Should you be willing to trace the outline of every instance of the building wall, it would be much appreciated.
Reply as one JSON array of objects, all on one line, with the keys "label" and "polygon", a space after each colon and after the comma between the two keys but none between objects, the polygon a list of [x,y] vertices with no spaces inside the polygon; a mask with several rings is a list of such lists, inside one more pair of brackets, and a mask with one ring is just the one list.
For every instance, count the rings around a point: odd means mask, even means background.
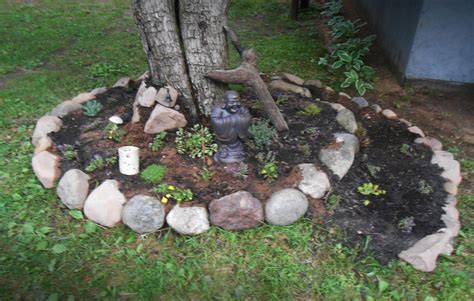
[{"label": "building wall", "polygon": [[417,79],[438,80],[459,83],[474,83],[474,0],[356,0],[361,11],[378,37],[378,41],[382,46],[393,64],[401,74],[404,79]]}]

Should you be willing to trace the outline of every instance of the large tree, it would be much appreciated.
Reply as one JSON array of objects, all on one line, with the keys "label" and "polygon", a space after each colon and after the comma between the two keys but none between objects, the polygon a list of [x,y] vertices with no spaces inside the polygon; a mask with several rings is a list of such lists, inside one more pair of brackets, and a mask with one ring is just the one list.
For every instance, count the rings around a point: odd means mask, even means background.
[{"label": "large tree", "polygon": [[182,100],[190,115],[195,117],[199,112],[209,116],[213,100],[222,98],[225,91],[225,85],[204,77],[208,71],[216,69],[225,69],[227,65],[227,55],[226,38],[223,28],[226,23],[229,0],[133,0],[135,19],[139,29],[143,46],[146,53],[153,82],[161,86],[168,85],[175,87],[179,92]]}]

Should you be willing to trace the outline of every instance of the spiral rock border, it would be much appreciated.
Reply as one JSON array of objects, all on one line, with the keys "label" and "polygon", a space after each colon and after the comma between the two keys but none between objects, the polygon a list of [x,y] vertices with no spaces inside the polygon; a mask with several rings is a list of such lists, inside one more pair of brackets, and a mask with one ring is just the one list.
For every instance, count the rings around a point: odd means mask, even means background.
[{"label": "spiral rock border", "polygon": [[[108,88],[102,87],[78,95],[70,100],[63,101],[48,114],[42,117],[37,121],[32,137],[32,142],[35,147],[32,163],[34,173],[45,188],[55,188],[58,178],[57,195],[68,208],[83,210],[87,218],[106,227],[112,227],[121,221],[133,230],[141,234],[155,232],[163,226],[165,220],[172,229],[183,235],[199,234],[208,230],[211,224],[228,230],[240,230],[259,226],[265,220],[272,225],[287,225],[295,222],[306,214],[309,205],[305,194],[320,199],[330,188],[330,183],[326,174],[311,164],[299,164],[302,177],[297,189],[288,188],[275,192],[266,203],[264,209],[261,202],[246,191],[240,191],[212,201],[209,206],[209,210],[203,207],[181,207],[177,203],[165,217],[164,206],[155,198],[143,195],[136,195],[127,201],[116,180],[108,179],[89,193],[89,176],[81,170],[71,169],[61,177],[60,164],[60,156],[51,152],[54,147],[52,139],[47,134],[61,130],[63,117],[74,111],[81,109],[83,103],[95,98],[97,94],[106,92]],[[313,80],[305,81],[289,74],[285,74],[281,77],[274,77],[270,87],[294,93],[307,97],[311,89],[317,89],[322,96],[322,101],[337,111],[336,121],[350,133],[334,133],[335,139],[352,148],[354,155],[358,150],[358,140],[353,134],[358,128],[353,112],[338,103],[327,102],[336,96],[340,100],[353,101],[360,109],[370,107],[377,113],[382,114],[385,118],[400,121],[408,126],[407,130],[419,136],[414,142],[423,144],[433,151],[431,162],[444,169],[440,176],[445,179],[444,188],[448,194],[441,219],[444,223],[445,227],[430,235],[425,236],[410,247],[398,254],[399,258],[413,265],[415,269],[427,272],[435,270],[437,257],[441,254],[450,255],[453,250],[453,240],[460,232],[459,212],[456,207],[457,188],[461,181],[460,165],[449,152],[442,150],[442,143],[433,137],[427,137],[422,130],[408,121],[398,117],[392,110],[382,108],[376,104],[371,104],[363,97],[351,98],[348,94],[341,92],[337,94],[331,87],[321,85],[321,81]],[[342,168],[326,165],[322,148],[319,158],[331,171],[342,178],[349,169],[352,163]],[[128,78],[121,78],[112,87],[128,87],[132,80]],[[146,71],[137,81],[143,81],[150,76]],[[287,214],[288,210],[292,210],[292,215]],[[240,221],[235,223],[236,216]],[[283,79],[290,82],[284,84]]]}]

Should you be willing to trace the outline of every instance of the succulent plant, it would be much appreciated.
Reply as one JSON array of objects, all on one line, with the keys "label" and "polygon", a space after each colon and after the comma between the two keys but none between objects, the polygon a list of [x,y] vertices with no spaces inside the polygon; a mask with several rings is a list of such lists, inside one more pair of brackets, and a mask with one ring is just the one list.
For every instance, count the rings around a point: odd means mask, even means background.
[{"label": "succulent plant", "polygon": [[96,116],[102,109],[102,105],[96,100],[91,100],[86,103],[83,108],[83,114],[87,116],[92,117]]}]

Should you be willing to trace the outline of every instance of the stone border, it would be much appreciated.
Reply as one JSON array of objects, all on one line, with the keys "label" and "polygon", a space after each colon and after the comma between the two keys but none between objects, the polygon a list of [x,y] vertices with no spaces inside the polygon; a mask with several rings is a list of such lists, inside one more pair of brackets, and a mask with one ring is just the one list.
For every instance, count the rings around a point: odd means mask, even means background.
[{"label": "stone border", "polygon": [[[305,194],[315,198],[323,198],[330,190],[331,186],[328,176],[314,164],[298,164],[303,179],[295,185],[298,189],[288,188],[275,192],[266,203],[265,209],[261,202],[246,191],[239,191],[212,201],[207,209],[203,207],[182,207],[177,203],[166,216],[163,204],[153,197],[144,195],[135,195],[128,202],[120,190],[118,181],[111,179],[106,180],[89,193],[89,184],[90,176],[78,169],[70,169],[61,177],[59,155],[51,153],[53,141],[47,134],[60,131],[62,124],[62,118],[72,112],[81,109],[84,103],[107,91],[106,87],[100,87],[60,103],[48,114],[42,117],[37,121],[32,137],[32,142],[35,147],[31,165],[38,179],[45,188],[54,188],[58,178],[57,194],[61,201],[70,209],[83,210],[87,218],[106,227],[112,227],[121,221],[137,233],[143,234],[155,232],[163,226],[165,220],[172,230],[184,235],[193,235],[202,233],[208,230],[211,224],[229,230],[240,230],[257,227],[265,220],[272,225],[290,225],[305,215],[308,209],[308,201]],[[415,269],[427,272],[435,270],[437,257],[441,254],[451,254],[453,239],[460,231],[459,213],[456,207],[457,188],[461,181],[460,166],[451,153],[442,150],[442,144],[435,138],[427,137],[421,129],[401,118],[391,110],[382,108],[376,104],[370,104],[364,97],[352,97],[342,92],[337,94],[331,87],[323,86],[319,80],[305,80],[290,74],[283,74],[283,77],[273,77],[270,86],[275,89],[298,94],[304,97],[311,97],[311,93],[322,94],[322,100],[315,99],[331,106],[337,113],[336,120],[348,133],[334,133],[334,139],[341,144],[340,149],[328,148],[321,149],[319,156],[322,163],[341,179],[348,172],[359,149],[358,139],[352,134],[357,131],[358,127],[354,113],[340,104],[329,101],[336,97],[340,100],[350,100],[361,109],[369,106],[377,113],[388,119],[397,120],[407,125],[407,130],[419,136],[414,142],[423,144],[434,152],[430,163],[436,164],[444,170],[441,175],[445,180],[444,189],[449,195],[443,208],[445,212],[441,217],[446,227],[421,239],[408,249],[398,254],[399,258],[413,265]],[[128,87],[131,82],[131,78],[121,78],[112,87]],[[149,73],[145,72],[136,81],[143,81],[149,77]],[[135,103],[133,111],[141,104]]]}]

